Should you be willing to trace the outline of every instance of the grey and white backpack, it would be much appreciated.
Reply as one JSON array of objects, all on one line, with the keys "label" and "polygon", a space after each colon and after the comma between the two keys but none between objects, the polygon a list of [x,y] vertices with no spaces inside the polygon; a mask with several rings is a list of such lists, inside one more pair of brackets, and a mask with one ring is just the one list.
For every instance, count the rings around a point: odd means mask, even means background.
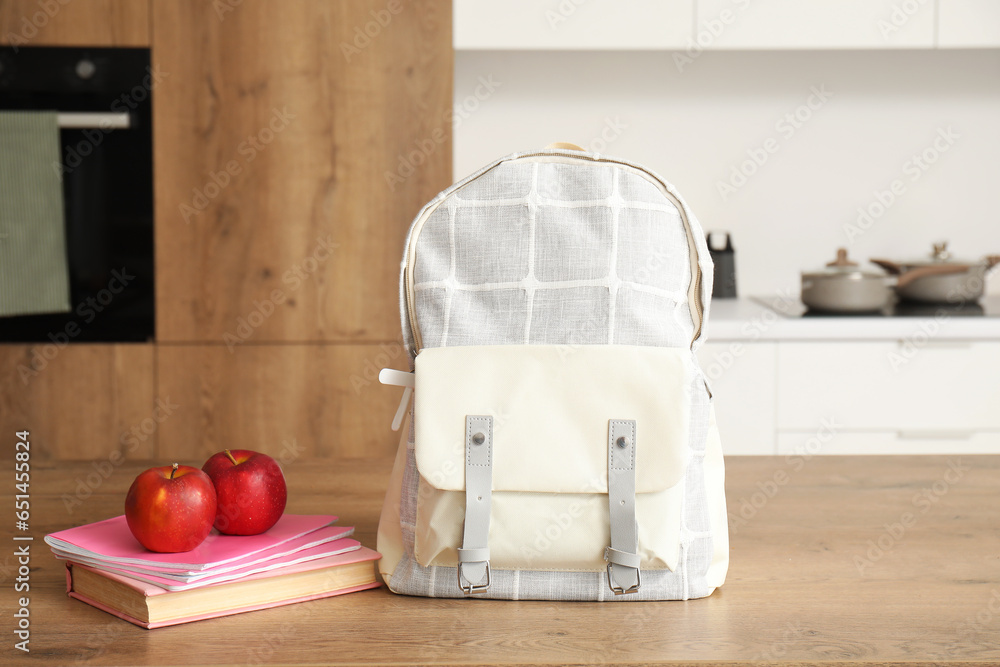
[{"label": "grey and white backpack", "polygon": [[723,461],[710,392],[695,355],[708,315],[713,267],[700,225],[672,186],[642,166],[582,150],[551,148],[504,157],[439,194],[420,211],[409,230],[401,271],[401,327],[413,373],[383,370],[382,381],[406,387],[395,425],[405,424],[378,530],[381,574],[392,591],[408,595],[552,600],[685,599],[708,596],[724,582],[729,563]]}]

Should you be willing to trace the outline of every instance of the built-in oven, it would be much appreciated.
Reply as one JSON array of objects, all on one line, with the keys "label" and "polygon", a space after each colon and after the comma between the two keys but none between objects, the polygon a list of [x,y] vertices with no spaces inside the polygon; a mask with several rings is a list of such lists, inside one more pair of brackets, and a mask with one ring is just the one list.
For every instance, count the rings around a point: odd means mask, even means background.
[{"label": "built-in oven", "polygon": [[[154,337],[155,323],[152,149],[152,97],[162,76],[151,69],[149,48],[74,48],[21,46],[0,48],[0,114],[10,111],[57,112],[60,162],[51,166],[62,178],[66,263],[69,287],[69,311],[0,317],[0,342],[72,342],[145,341]],[[0,197],[12,196],[5,192],[0,178]]]}]

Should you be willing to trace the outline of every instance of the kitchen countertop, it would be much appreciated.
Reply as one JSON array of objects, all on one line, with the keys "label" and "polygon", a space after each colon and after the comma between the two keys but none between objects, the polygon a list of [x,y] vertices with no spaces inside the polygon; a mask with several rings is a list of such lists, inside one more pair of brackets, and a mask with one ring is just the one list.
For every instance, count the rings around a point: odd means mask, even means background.
[{"label": "kitchen countertop", "polygon": [[952,306],[931,307],[927,316],[834,315],[797,317],[806,310],[796,295],[785,294],[772,296],[713,300],[706,332],[707,342],[752,341],[862,340],[925,341],[928,337],[937,341],[960,340],[1000,340],[1000,296],[986,296],[979,302],[987,315],[967,315]]},{"label": "kitchen countertop", "polygon": [[[95,488],[84,482],[96,470],[91,463],[32,464],[31,656],[12,648],[13,618],[6,614],[5,664],[185,665],[230,664],[657,664],[742,665],[757,658],[776,664],[898,665],[913,664],[997,665],[1000,658],[1000,457],[828,457],[807,460],[776,457],[727,457],[727,490],[731,523],[731,566],[727,583],[708,599],[624,604],[440,600],[395,596],[383,589],[150,631],[139,628],[65,596],[63,568],[40,539],[46,533],[119,514],[130,481],[145,467],[125,462]],[[372,547],[390,461],[288,465],[289,512],[339,514],[364,544]],[[9,547],[1,570],[8,610],[12,607],[15,560]],[[87,492],[79,504],[64,502],[82,488]],[[3,502],[12,505],[10,484]]]}]

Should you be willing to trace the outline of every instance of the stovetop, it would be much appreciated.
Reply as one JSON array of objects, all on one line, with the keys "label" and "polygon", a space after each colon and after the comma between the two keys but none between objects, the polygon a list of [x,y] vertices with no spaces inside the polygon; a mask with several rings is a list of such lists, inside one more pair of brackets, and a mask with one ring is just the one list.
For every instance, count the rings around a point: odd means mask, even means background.
[{"label": "stovetop", "polygon": [[752,300],[790,319],[807,318],[858,318],[953,317],[1000,317],[1000,296],[987,296],[976,302],[968,302],[961,304],[935,304],[905,301],[891,303],[881,310],[861,313],[836,313],[815,311],[808,308],[798,300],[790,301],[786,299],[762,297],[751,297]]}]

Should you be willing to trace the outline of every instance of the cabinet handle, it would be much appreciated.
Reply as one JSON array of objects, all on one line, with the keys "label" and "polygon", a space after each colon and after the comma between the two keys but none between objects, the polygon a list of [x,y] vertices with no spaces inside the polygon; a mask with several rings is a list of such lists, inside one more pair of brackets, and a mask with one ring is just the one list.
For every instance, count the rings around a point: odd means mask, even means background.
[{"label": "cabinet handle", "polygon": [[970,430],[941,430],[907,431],[901,430],[897,432],[897,437],[902,440],[968,440],[977,432]]},{"label": "cabinet handle", "polygon": [[[919,343],[920,349],[968,349],[972,347],[972,341],[942,341],[926,340]],[[896,342],[899,347],[913,344],[912,341],[905,339],[898,339]]]}]

